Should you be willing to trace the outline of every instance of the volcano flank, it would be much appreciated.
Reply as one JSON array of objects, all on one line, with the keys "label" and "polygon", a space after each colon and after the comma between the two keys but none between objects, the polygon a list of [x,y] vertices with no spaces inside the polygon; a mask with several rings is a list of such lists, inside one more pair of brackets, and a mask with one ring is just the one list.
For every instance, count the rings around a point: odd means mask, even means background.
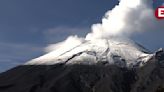
[{"label": "volcano flank", "polygon": [[138,32],[143,33],[149,31],[154,31],[155,28],[160,28],[154,17],[154,13],[151,4],[151,0],[119,0],[119,4],[114,7],[113,9],[108,11],[102,19],[102,23],[93,24],[91,29],[92,31],[85,36],[87,37],[70,36],[64,41],[54,44],[52,44],[45,48],[46,54],[34,59],[30,60],[24,64],[16,67],[0,74],[0,92],[164,92],[164,52],[162,48],[154,52],[152,52],[145,48],[141,45],[130,39],[130,36]]}]

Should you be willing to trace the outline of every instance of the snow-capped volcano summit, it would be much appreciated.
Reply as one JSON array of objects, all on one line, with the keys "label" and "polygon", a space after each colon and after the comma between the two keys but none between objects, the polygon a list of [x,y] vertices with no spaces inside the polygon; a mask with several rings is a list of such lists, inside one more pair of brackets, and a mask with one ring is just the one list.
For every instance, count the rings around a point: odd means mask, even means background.
[{"label": "snow-capped volcano summit", "polygon": [[[65,41],[60,43],[57,43],[49,53],[38,58],[32,60],[26,63],[26,65],[50,65],[59,63],[70,64],[98,64],[114,64],[118,65],[122,67],[141,66],[147,62],[152,56],[154,54],[151,54],[141,46],[130,40],[126,38],[120,37],[117,36],[128,34],[126,35],[129,35],[133,33],[147,31],[146,29],[151,27],[151,25],[146,25],[149,24],[153,24],[155,23],[150,20],[153,20],[154,16],[152,15],[153,10],[150,6],[151,1],[149,0],[144,1],[142,0],[119,0],[119,4],[114,7],[113,9],[108,11],[102,19],[101,23],[93,24],[91,28],[92,31],[86,35],[86,38],[70,37]],[[151,16],[146,16],[149,15]],[[123,36],[126,37],[128,36]]]},{"label": "snow-capped volcano summit", "polygon": [[[24,65],[19,66],[0,74],[0,92],[65,92],[164,92],[164,50],[160,49],[153,53],[150,52],[142,46],[127,38],[132,33],[147,31],[151,31],[155,25],[156,21],[153,14],[154,9],[150,7],[151,0],[119,0],[119,4],[114,7],[113,9],[108,11],[103,18],[101,23],[95,24],[92,27],[92,32],[88,33],[85,38],[80,38],[76,36],[69,36],[65,41],[50,45],[44,50],[49,53],[42,56],[32,60],[28,62]],[[125,35],[127,32],[127,36]]]},{"label": "snow-capped volcano summit", "polygon": [[[63,48],[59,48],[49,53],[38,58],[32,60],[26,63],[28,65],[50,65],[59,63],[72,64],[100,64],[114,64],[118,65],[122,67],[137,66],[141,66],[147,62],[152,56],[149,51],[144,48],[131,40],[130,40],[126,38],[115,37],[111,37],[108,39],[102,39],[86,40],[82,39],[81,43],[75,45],[70,48],[65,50],[66,46],[63,50]],[[70,45],[68,44],[67,44],[68,46]]]}]

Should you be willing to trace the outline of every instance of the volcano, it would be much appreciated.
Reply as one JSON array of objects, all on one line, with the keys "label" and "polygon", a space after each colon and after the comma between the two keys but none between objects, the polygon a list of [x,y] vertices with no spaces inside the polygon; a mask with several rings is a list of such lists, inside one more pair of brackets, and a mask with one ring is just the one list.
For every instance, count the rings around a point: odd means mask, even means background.
[{"label": "volcano", "polygon": [[113,64],[117,65],[121,67],[136,67],[143,66],[153,55],[153,54],[142,46],[138,44],[127,38],[119,37],[112,37],[109,39],[102,39],[86,40],[82,40],[82,43],[79,44],[67,50],[60,49],[60,48],[54,51],[40,57],[32,60],[26,63],[28,65],[50,65],[59,63],[63,63],[67,65],[74,64],[82,64],[91,65],[99,63],[100,64]]},{"label": "volcano", "polygon": [[[0,92],[164,92],[164,54],[163,49],[159,49],[159,50],[153,53],[150,52],[142,46],[128,39],[112,38],[111,39],[107,39],[85,40],[80,44],[66,51],[58,50],[47,54],[38,58],[32,60],[28,62],[23,65],[19,66],[0,74]],[[50,56],[54,56],[48,59],[46,58]]]},{"label": "volcano", "polygon": [[[49,52],[46,54],[37,58],[33,59],[22,65],[16,67],[0,74],[0,92],[164,92],[164,53],[163,49],[160,49],[155,52],[152,52],[146,49],[141,45],[133,41],[128,38],[131,34],[135,34],[138,32],[145,33],[149,31],[162,30],[163,25],[154,18],[154,11],[152,7],[151,0],[119,0],[119,2],[113,9],[108,11],[102,19],[101,23],[93,24],[92,27],[92,31],[85,36],[87,37],[80,38],[76,36],[73,37],[69,36],[65,41],[57,43],[47,48]],[[56,31],[55,34],[60,35]]]}]

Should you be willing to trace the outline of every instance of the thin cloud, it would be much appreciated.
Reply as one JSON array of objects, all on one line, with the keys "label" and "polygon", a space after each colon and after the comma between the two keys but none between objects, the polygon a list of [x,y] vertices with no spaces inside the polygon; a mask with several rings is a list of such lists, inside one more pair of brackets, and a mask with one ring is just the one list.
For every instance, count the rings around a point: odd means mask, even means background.
[{"label": "thin cloud", "polygon": [[72,27],[64,26],[60,26],[58,27],[50,28],[46,30],[45,30],[43,34],[45,35],[45,37],[49,43],[54,43],[59,42],[65,40],[68,36],[73,35],[77,35],[81,37],[84,37],[90,30],[90,28],[84,27]]}]

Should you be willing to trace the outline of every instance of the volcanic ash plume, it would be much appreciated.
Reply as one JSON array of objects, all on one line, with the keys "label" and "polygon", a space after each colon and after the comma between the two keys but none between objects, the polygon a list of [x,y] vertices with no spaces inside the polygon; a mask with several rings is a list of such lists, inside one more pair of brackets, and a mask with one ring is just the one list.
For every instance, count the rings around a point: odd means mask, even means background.
[{"label": "volcanic ash plume", "polygon": [[[80,38],[76,36],[71,36],[65,41],[52,45],[48,46],[46,49],[47,52],[51,52],[47,54],[38,58],[34,59],[27,63],[27,64],[31,63],[40,62],[40,63],[48,61],[55,61],[57,57],[61,56],[67,53],[67,52],[71,54],[66,55],[64,58],[68,57],[72,55],[75,56],[75,52],[78,55],[85,54],[83,53],[89,50],[87,49],[90,48],[90,51],[94,47],[93,43],[92,46],[88,45],[91,47],[84,46],[84,50],[86,51],[83,51],[82,47],[79,49],[73,50],[82,44],[88,42],[86,41],[90,41],[100,47],[101,48],[96,48],[97,52],[95,53],[100,53],[101,52],[106,53],[102,51],[104,48],[109,47],[109,45],[99,46],[97,40],[104,39],[119,38],[121,37],[121,41],[117,39],[117,41],[116,42],[102,41],[98,41],[100,42],[108,43],[112,43],[113,48],[117,49],[112,51],[114,51],[123,50],[116,53],[120,55],[122,55],[125,59],[124,53],[126,52],[131,54],[129,55],[134,55],[131,57],[135,57],[132,59],[136,59],[139,56],[144,56],[144,57],[148,54],[141,55],[142,53],[142,51],[138,51],[138,46],[133,45],[136,44],[130,41],[129,43],[127,39],[122,40],[122,39],[127,37],[134,33],[146,31],[150,28],[154,26],[154,22],[155,20],[153,15],[153,11],[151,7],[152,2],[149,0],[120,0],[119,4],[115,6],[112,10],[109,10],[102,19],[102,23],[94,24],[92,26],[92,32],[87,34],[86,38]],[[123,51],[129,46],[117,45],[119,44],[123,44],[120,42],[124,42],[124,45],[128,44],[132,44],[128,47],[131,48],[132,50],[127,51]],[[131,51],[135,51],[136,49],[136,53]],[[92,53],[92,54],[96,52],[93,51]],[[129,60],[130,62],[130,58],[128,58]],[[69,51],[74,50],[71,52]],[[90,52],[87,52],[87,53],[88,54]],[[102,50],[100,51],[97,50]]]},{"label": "volcanic ash plume", "polygon": [[121,36],[125,35],[128,36],[132,34],[133,33],[144,31],[145,31],[149,30],[147,28],[151,27],[153,22],[155,21],[153,14],[153,11],[150,5],[151,5],[151,2],[147,0],[120,0],[120,1],[119,5],[116,5],[113,9],[108,11],[103,18],[101,24],[94,24],[92,27],[92,33],[89,33],[86,37],[86,39],[103,38],[107,38],[111,36],[116,36],[120,35]]},{"label": "volcanic ash plume", "polygon": [[[149,29],[146,29],[152,27],[155,20],[153,15],[153,11],[151,6],[152,4],[151,0],[120,0],[119,4],[114,7],[113,9],[108,11],[105,15],[102,20],[102,23],[94,24],[92,26],[92,32],[87,34],[86,38],[83,39],[90,40],[99,38],[101,39],[105,38],[107,39],[114,36],[121,36],[125,37],[137,32],[149,31]],[[70,36],[66,41],[62,42],[63,44],[59,46],[58,43],[50,46],[46,48],[46,52],[48,48],[49,50],[47,51],[52,51],[58,48],[55,47],[59,47],[64,45],[64,42],[68,42],[68,39],[71,43],[76,43],[78,39],[80,39],[79,42],[82,41],[83,38],[79,38],[76,36]],[[71,41],[70,40],[70,38],[75,39]]]}]

